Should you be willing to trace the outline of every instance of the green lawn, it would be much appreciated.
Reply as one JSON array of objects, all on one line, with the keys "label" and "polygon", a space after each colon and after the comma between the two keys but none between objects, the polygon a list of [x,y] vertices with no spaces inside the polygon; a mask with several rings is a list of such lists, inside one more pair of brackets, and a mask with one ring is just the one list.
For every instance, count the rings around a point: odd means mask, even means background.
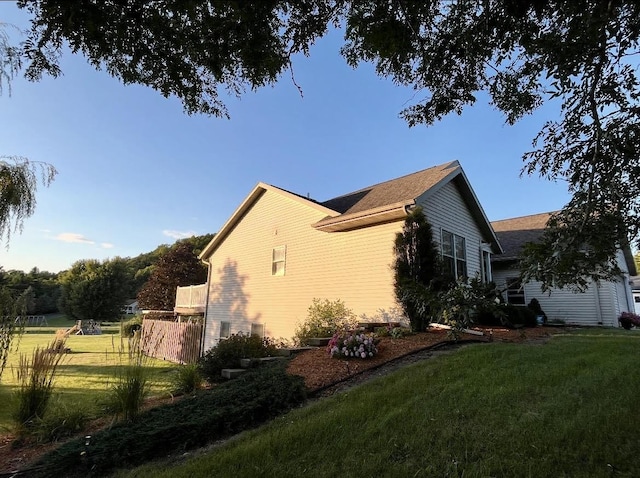
[{"label": "green lawn", "polygon": [[[72,352],[64,356],[56,379],[54,404],[61,401],[64,406],[84,407],[90,415],[95,416],[101,413],[100,401],[113,381],[119,365],[123,363],[123,357],[118,351],[127,346],[126,341],[121,341],[119,334],[119,323],[102,325],[102,335],[71,335],[68,339],[66,345]],[[31,354],[36,346],[43,347],[55,337],[56,330],[69,328],[75,323],[62,316],[48,318],[49,325],[42,327],[26,327],[18,343],[18,350],[11,353],[0,386],[0,399],[5,406],[0,407],[0,434],[12,428],[11,415],[13,407],[14,393],[17,383],[13,367],[17,365],[20,354]],[[169,388],[171,372],[175,367],[173,363],[149,359],[151,395],[166,394]]]},{"label": "green lawn", "polygon": [[468,346],[454,353],[421,362],[337,396],[323,400],[288,414],[213,451],[173,466],[166,463],[148,465],[118,476],[199,477],[217,476],[250,477],[441,477],[586,477],[637,476],[640,465],[640,413],[637,406],[640,393],[640,333],[601,332],[557,337],[542,345],[493,344]]}]

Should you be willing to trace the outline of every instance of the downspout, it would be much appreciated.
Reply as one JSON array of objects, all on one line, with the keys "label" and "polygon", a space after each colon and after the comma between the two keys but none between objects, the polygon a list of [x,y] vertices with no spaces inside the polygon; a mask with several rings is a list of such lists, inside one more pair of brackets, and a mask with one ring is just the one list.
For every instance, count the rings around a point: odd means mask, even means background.
[{"label": "downspout", "polygon": [[208,308],[210,288],[211,269],[211,265],[208,260],[203,262],[207,264],[208,272],[207,270],[206,293],[205,304],[204,308],[203,323],[201,339],[200,344],[200,356],[203,356],[205,351],[204,346],[206,333],[207,321]]},{"label": "downspout", "polygon": [[599,293],[600,289],[600,285],[598,281],[596,281],[595,283],[594,281],[595,288],[594,286],[595,294],[595,303],[597,314],[596,312],[597,324],[603,327],[602,312],[600,300]]}]

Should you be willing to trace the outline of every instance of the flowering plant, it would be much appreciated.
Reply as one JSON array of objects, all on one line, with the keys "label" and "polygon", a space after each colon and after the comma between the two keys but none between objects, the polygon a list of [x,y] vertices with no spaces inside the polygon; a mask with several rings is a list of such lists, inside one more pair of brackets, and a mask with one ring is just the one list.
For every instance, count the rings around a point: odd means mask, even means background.
[{"label": "flowering plant", "polygon": [[640,327],[640,316],[636,314],[629,312],[622,312],[618,320],[621,326],[627,330],[631,329],[631,326]]},{"label": "flowering plant", "polygon": [[372,357],[378,352],[375,344],[373,335],[351,332],[337,332],[332,338],[327,347],[328,352],[332,358],[359,358],[364,359]]}]

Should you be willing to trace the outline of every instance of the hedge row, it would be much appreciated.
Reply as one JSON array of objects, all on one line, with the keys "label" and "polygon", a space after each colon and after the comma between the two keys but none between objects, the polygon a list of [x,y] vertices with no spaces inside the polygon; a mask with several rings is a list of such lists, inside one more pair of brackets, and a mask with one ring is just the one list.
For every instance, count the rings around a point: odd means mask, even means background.
[{"label": "hedge row", "polygon": [[43,456],[36,465],[35,474],[39,476],[95,476],[102,475],[116,468],[135,466],[152,459],[198,447],[232,434],[251,428],[300,404],[305,400],[305,389],[301,378],[287,375],[283,363],[270,366],[247,372],[237,379],[171,404],[155,408],[141,414],[135,423],[119,423],[111,428],[94,434],[86,445],[86,439],[76,439]]}]

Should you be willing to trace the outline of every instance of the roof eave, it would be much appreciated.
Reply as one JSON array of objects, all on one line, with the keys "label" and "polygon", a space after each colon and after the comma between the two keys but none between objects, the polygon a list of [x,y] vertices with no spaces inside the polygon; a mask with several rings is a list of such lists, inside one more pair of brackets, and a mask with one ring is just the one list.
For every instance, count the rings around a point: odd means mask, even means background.
[{"label": "roof eave", "polygon": [[407,209],[415,204],[415,200],[412,199],[356,213],[342,215],[335,217],[326,218],[312,225],[317,230],[328,232],[338,232],[356,229],[384,223],[392,222],[406,217],[408,213]]}]

